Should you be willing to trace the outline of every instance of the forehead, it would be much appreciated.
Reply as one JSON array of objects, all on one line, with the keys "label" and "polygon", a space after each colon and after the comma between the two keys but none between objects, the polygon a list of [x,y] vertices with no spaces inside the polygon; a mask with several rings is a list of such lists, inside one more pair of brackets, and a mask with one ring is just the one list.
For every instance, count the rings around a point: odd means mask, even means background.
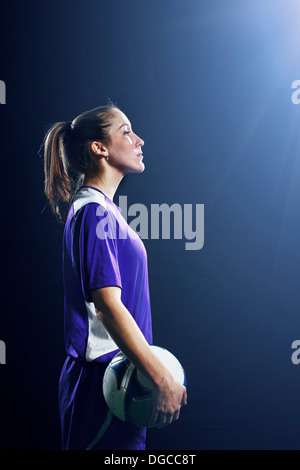
[{"label": "forehead", "polygon": [[119,110],[115,110],[114,114],[114,118],[112,123],[111,130],[116,130],[120,128],[121,126],[126,124],[130,126],[131,126],[131,124],[129,120],[125,114],[121,111]]}]

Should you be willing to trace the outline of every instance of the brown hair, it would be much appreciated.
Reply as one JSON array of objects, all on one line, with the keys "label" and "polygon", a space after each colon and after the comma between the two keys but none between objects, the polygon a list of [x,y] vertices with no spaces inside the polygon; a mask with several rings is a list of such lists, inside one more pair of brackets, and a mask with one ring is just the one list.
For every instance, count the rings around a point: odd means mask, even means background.
[{"label": "brown hair", "polygon": [[52,209],[59,222],[63,222],[66,214],[66,207],[77,188],[82,184],[84,177],[95,174],[99,169],[99,161],[91,148],[92,141],[100,141],[104,144],[108,144],[110,140],[109,130],[113,120],[115,110],[120,109],[115,105],[110,103],[85,112],[76,117],[72,122],[58,122],[52,125],[46,134],[44,141],[44,164],[45,186],[45,194],[49,201]]}]

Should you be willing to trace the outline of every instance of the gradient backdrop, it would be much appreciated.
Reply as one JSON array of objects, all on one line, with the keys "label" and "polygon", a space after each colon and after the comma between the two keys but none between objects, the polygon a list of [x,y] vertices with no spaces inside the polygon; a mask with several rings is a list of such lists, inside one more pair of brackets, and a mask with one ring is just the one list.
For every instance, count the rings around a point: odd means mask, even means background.
[{"label": "gradient backdrop", "polygon": [[199,251],[185,251],[185,240],[144,240],[148,255],[155,344],[169,348],[186,368],[189,403],[178,422],[161,431],[150,430],[148,440],[148,449],[300,449],[299,431],[300,411],[300,365],[293,364],[291,343],[300,338],[300,214],[300,106],[292,102],[292,83],[300,78],[300,3],[295,0],[113,0],[11,1],[1,2],[0,29],[0,79],[6,83],[6,104],[0,106],[1,282],[0,339],[6,343],[7,364],[0,367],[0,448],[5,449],[60,449],[60,435],[57,398],[57,384],[64,357],[61,258],[62,229],[52,216],[43,193],[43,161],[39,151],[46,130],[53,122],[72,119],[81,112],[111,100],[121,107],[131,120],[134,131],[144,139],[145,172],[140,175],[128,175],[122,182],[114,200],[117,204],[119,195],[127,195],[129,205],[138,202],[150,208],[152,204],[205,204],[205,246]]}]

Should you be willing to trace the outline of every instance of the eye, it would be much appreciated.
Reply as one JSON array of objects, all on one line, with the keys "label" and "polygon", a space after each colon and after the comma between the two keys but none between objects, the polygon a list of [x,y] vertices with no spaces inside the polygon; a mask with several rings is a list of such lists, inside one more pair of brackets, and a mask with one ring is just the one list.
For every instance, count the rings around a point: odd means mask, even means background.
[{"label": "eye", "polygon": [[124,135],[126,135],[130,134],[131,131],[126,131],[125,130]]}]

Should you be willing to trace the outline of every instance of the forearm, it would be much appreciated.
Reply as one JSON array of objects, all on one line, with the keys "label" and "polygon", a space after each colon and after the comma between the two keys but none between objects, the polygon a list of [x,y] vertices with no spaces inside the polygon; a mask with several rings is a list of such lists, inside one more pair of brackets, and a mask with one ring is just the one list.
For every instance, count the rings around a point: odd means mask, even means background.
[{"label": "forearm", "polygon": [[97,290],[93,292],[93,299],[99,319],[119,348],[138,369],[143,373],[149,376],[157,386],[153,391],[153,408],[151,416],[149,420],[149,425],[157,424],[157,427],[163,427],[179,417],[181,404],[187,404],[187,399],[186,390],[184,386],[176,382],[168,369],[164,366],[153,352],[135,321],[121,300],[121,292],[119,288],[115,287],[108,287]]},{"label": "forearm", "polygon": [[110,302],[109,307],[98,309],[96,305],[97,315],[99,319],[119,348],[140,371],[151,377],[151,379],[159,386],[166,378],[169,373],[152,351],[144,336],[128,310],[120,300],[117,298]]}]

